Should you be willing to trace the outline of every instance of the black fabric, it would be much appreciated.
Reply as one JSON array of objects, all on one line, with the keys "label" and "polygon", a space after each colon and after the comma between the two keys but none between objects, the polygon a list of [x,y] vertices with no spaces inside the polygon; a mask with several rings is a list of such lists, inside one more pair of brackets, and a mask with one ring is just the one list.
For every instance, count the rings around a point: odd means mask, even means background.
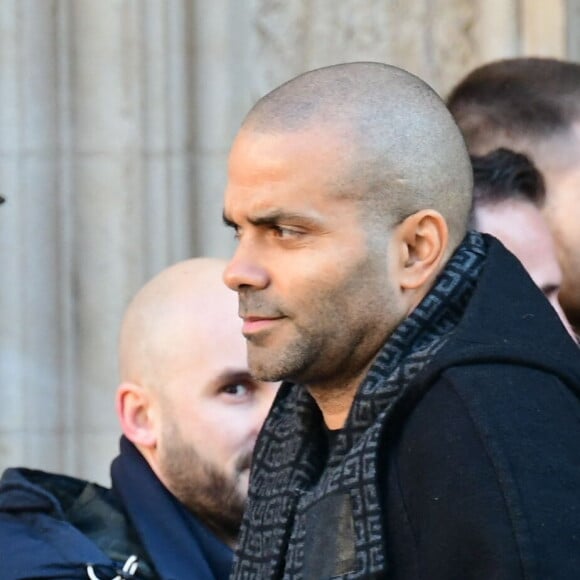
[{"label": "black fabric", "polygon": [[[66,511],[72,508],[76,500],[90,484],[75,478],[26,469],[6,469],[0,482],[0,579],[5,580],[24,580],[41,579],[66,580],[87,579],[87,565],[92,564],[99,577],[106,579],[113,578],[123,563],[115,561],[82,531],[68,523]],[[124,529],[115,527],[110,532],[122,543]],[[104,488],[100,488],[103,492],[108,493]]]},{"label": "black fabric", "polygon": [[5,580],[23,580],[42,579],[63,580],[88,579],[87,566],[91,565],[98,578],[108,580],[118,576],[124,563],[132,555],[137,556],[139,565],[133,577],[138,580],[225,580],[230,574],[233,552],[177,502],[158,480],[136,448],[122,437],[120,456],[112,463],[113,490],[73,478],[34,470],[8,469],[0,482],[0,579]]},{"label": "black fabric", "polygon": [[496,240],[491,242],[489,259],[463,320],[443,349],[396,404],[394,419],[385,431],[381,456],[388,458],[389,468],[382,475],[387,531],[387,549],[396,565],[389,576],[394,580],[422,579],[513,580],[566,580],[577,577],[580,564],[580,355],[555,313],[519,264]]},{"label": "black fabric", "polygon": [[[250,504],[244,522],[233,578],[387,578],[398,580],[572,579],[580,568],[580,430],[578,393],[580,378],[579,352],[560,324],[556,314],[515,259],[496,241],[488,237],[489,251],[475,289],[441,307],[453,320],[434,342],[421,340],[421,331],[404,344],[413,346],[397,360],[395,373],[390,365],[397,355],[387,357],[385,367],[375,365],[363,383],[342,434],[346,458],[340,471],[318,451],[327,441],[321,415],[306,390],[297,385],[283,385],[256,446],[250,490]],[[345,490],[352,500],[353,524],[357,562],[354,571],[338,569],[334,547],[344,534],[334,534],[334,528],[349,529],[345,522],[335,522]],[[312,508],[316,510],[317,530],[327,529],[327,550],[311,537],[304,538],[304,519],[312,521]],[[409,318],[391,337],[381,354],[388,353],[395,338],[398,347],[401,328],[409,327]],[[353,435],[358,421],[371,423],[357,440]],[[334,495],[335,510],[315,508]],[[392,379],[391,389],[373,397],[372,384],[378,384],[380,392]],[[428,354],[411,365],[412,353],[421,352]],[[378,435],[375,448],[367,445],[371,434]],[[358,403],[368,393],[368,404]],[[319,561],[314,565],[313,544]],[[429,318],[427,328],[437,327]]]},{"label": "black fabric", "polygon": [[[132,555],[138,558],[138,578],[153,579],[158,577],[131,523],[127,518],[122,505],[110,490],[94,484],[87,483],[80,494],[76,495],[73,503],[65,509],[64,519],[72,526],[83,533],[86,537],[92,541],[114,562],[118,563],[117,569],[122,569],[122,564]],[[67,502],[67,497],[62,493],[61,482],[44,478],[44,485],[54,491],[64,507]]]},{"label": "black fabric", "polygon": [[355,535],[352,500],[349,494],[341,493],[336,493],[324,497],[310,508],[306,514],[305,528],[308,536],[304,550],[304,569],[308,571],[308,576],[314,578],[327,578],[352,572],[356,566],[356,555],[353,539]]},{"label": "black fabric", "polygon": [[[579,404],[573,393],[554,377],[548,378],[539,370],[522,367],[509,370],[509,389],[505,383],[506,367],[481,366],[468,371],[467,367],[453,368],[418,403],[397,438],[393,441],[389,467],[384,475],[387,539],[390,561],[396,565],[389,576],[394,580],[416,578],[499,579],[567,580],[577,577],[580,569],[580,501],[579,497],[580,473],[578,439],[580,424]],[[412,574],[409,567],[418,567]]]}]

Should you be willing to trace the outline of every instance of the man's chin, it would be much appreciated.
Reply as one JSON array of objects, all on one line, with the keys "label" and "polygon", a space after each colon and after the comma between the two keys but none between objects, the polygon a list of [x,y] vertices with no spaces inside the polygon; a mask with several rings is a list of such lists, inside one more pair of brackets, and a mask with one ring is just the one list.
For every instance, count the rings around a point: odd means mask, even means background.
[{"label": "man's chin", "polygon": [[260,381],[275,382],[281,380],[272,364],[276,359],[276,355],[275,351],[248,343],[248,365],[251,373],[254,378]]}]

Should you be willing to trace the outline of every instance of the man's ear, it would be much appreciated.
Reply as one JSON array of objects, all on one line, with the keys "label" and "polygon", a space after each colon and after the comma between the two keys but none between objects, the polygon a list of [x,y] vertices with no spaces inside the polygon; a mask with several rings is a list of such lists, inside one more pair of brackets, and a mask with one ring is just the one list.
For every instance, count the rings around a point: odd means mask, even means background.
[{"label": "man's ear", "polygon": [[139,385],[125,381],[117,388],[116,403],[116,409],[124,435],[138,447],[153,449],[157,444],[157,426],[151,391]]},{"label": "man's ear", "polygon": [[448,248],[448,228],[444,217],[437,211],[428,209],[414,213],[397,226],[398,246],[400,250],[399,259],[399,284],[402,290],[420,290],[430,284],[439,272],[441,262],[446,256]]}]

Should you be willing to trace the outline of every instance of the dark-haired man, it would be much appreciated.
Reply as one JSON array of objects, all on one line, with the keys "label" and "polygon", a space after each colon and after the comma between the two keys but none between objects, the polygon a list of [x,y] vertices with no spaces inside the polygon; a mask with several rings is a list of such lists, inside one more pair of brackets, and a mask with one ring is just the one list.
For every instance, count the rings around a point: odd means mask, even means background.
[{"label": "dark-haired man", "polygon": [[141,289],[129,306],[123,322],[120,344],[121,383],[117,393],[117,409],[123,431],[120,454],[111,465],[112,490],[71,477],[24,469],[8,469],[0,482],[0,579],[5,580],[68,580],[81,579],[117,580],[133,578],[137,580],[226,580],[229,576],[237,535],[246,499],[251,456],[256,437],[275,394],[274,385],[253,380],[246,367],[246,354],[233,293],[220,281],[225,262],[213,259],[198,259],[182,262],[163,271]]},{"label": "dark-haired man", "polygon": [[235,230],[239,245],[223,276],[227,284],[238,292],[250,370],[260,379],[286,379],[258,438],[234,578],[265,579],[371,578],[448,580],[531,579],[569,580],[580,568],[580,362],[576,348],[549,305],[517,260],[492,238],[467,230],[472,198],[472,169],[463,139],[448,110],[430,87],[402,69],[376,63],[350,63],[311,71],[292,80],[260,99],[245,119],[231,150],[223,219]]},{"label": "dark-haired man", "polygon": [[485,156],[471,156],[474,174],[474,198],[471,224],[474,229],[495,236],[517,257],[557,312],[569,333],[574,334],[558,300],[562,277],[552,236],[542,212],[545,201],[545,190],[542,176],[526,156],[501,147]]},{"label": "dark-haired man", "polygon": [[448,99],[448,105],[464,135],[469,151],[477,155],[482,155],[500,147],[504,147],[527,154],[545,177],[547,197],[544,212],[553,235],[563,276],[562,286],[559,299],[568,318],[578,334],[580,330],[580,230],[578,223],[580,216],[580,92],[580,63],[547,58],[516,58],[492,62],[475,69],[454,88]]}]

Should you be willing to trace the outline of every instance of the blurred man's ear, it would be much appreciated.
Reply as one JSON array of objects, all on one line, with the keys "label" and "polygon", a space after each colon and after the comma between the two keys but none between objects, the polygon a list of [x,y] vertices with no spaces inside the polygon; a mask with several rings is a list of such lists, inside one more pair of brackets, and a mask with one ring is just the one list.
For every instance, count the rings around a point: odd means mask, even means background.
[{"label": "blurred man's ear", "polygon": [[116,397],[116,409],[124,435],[139,448],[155,449],[157,443],[157,429],[152,393],[143,387],[133,383],[126,382],[119,385]]},{"label": "blurred man's ear", "polygon": [[399,255],[399,264],[398,281],[402,290],[428,290],[439,271],[448,251],[448,228],[444,217],[438,212],[434,210],[422,210],[410,216],[396,227],[398,241]]}]

